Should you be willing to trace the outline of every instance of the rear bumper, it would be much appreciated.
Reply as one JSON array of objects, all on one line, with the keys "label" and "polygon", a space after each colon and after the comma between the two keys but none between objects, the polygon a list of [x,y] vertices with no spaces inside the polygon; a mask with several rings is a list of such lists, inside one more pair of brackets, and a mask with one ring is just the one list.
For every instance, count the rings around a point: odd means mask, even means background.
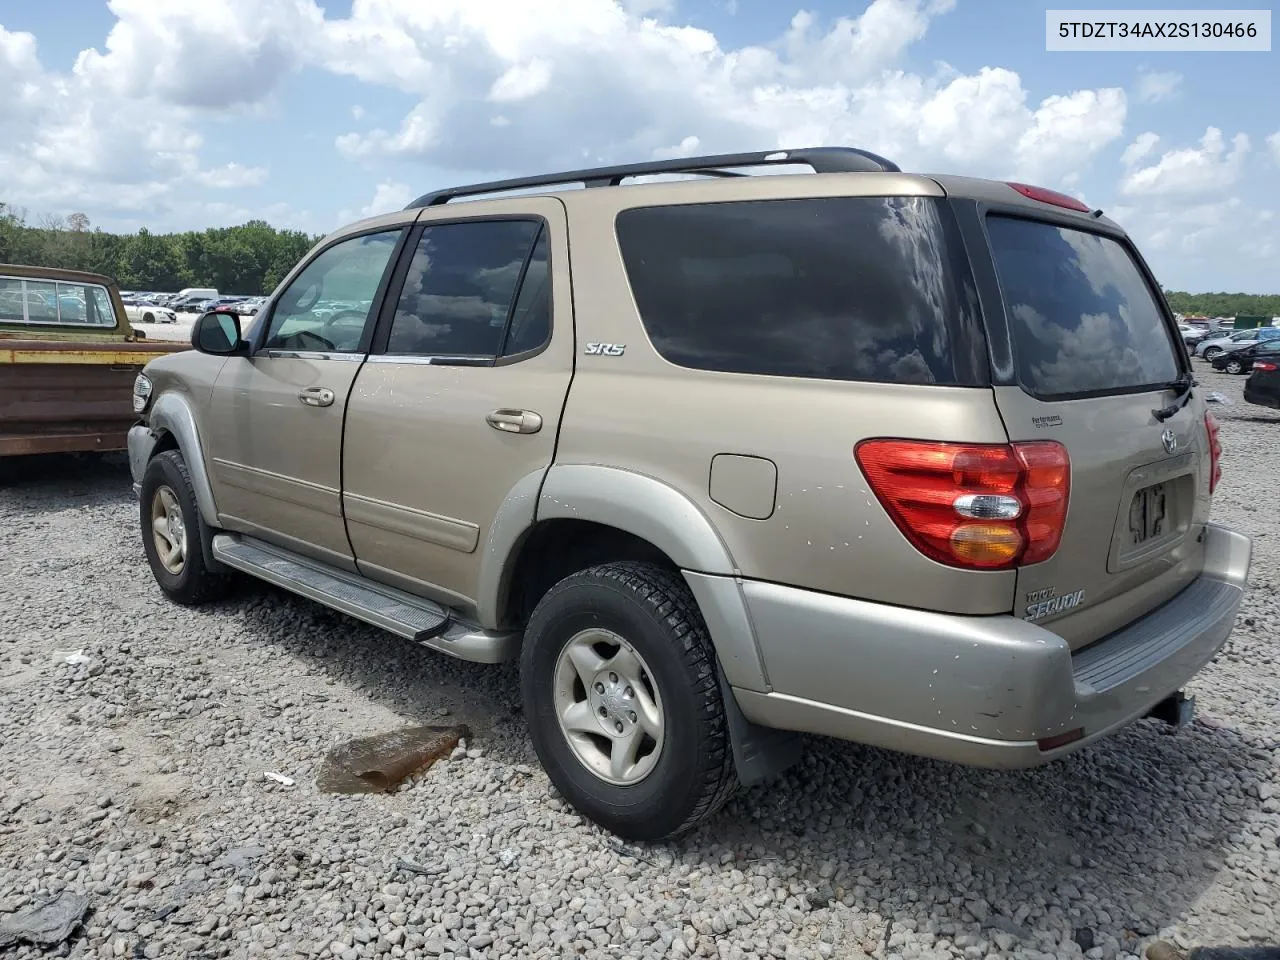
[{"label": "rear bumper", "polygon": [[[1068,754],[1143,716],[1189,680],[1221,649],[1232,629],[1247,581],[1251,552],[1249,538],[1213,525],[1206,528],[1205,568],[1201,576],[1169,601],[1115,633],[1074,654],[1064,640],[1043,627],[1009,616],[963,617],[897,608],[769,584],[747,583],[743,588],[763,656],[771,693],[735,689],[743,714],[761,725],[825,735],[975,766],[1009,768],[1034,766]],[[1078,730],[1084,734],[1066,745],[1043,751],[1037,742]]]}]

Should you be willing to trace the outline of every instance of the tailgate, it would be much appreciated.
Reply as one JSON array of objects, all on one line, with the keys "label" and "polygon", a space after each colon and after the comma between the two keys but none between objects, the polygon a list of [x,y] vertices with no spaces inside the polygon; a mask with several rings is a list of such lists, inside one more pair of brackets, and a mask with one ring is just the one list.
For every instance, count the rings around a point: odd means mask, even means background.
[{"label": "tailgate", "polygon": [[1130,251],[1121,240],[1056,224],[989,215],[987,228],[1009,325],[1018,385],[995,387],[996,400],[1011,441],[1056,441],[1065,447],[1072,463],[1068,515],[1059,550],[1046,561],[1018,569],[1015,612],[1063,636],[1075,648],[1082,647],[1139,617],[1177,593],[1198,575],[1203,565],[1203,529],[1209,513],[1210,455],[1202,402],[1195,398],[1162,420],[1153,413],[1183,398],[1186,387],[1170,385],[1189,372],[1182,352],[1175,347],[1175,333]]}]

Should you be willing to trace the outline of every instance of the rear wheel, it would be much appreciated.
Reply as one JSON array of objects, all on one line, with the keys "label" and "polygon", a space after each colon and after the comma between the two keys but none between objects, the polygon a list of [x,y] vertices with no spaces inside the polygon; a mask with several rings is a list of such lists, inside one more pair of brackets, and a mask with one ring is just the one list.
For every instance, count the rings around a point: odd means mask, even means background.
[{"label": "rear wheel", "polygon": [[1237,359],[1231,359],[1226,362],[1225,367],[1226,371],[1231,374],[1239,374],[1243,372],[1243,363]]},{"label": "rear wheel", "polygon": [[656,840],[687,830],[717,811],[738,786],[710,638],[691,594],[677,573],[647,563],[607,563],[572,575],[554,586],[537,605],[525,634],[521,662],[522,697],[535,749],[553,784],[581,813],[619,836],[633,840]]},{"label": "rear wheel", "polygon": [[226,593],[231,581],[227,575],[210,571],[205,562],[200,536],[199,516],[193,486],[182,454],[174,449],[158,454],[150,461],[143,476],[139,499],[140,518],[144,551],[154,576],[162,591],[174,601],[187,605],[197,605],[217,599]]}]

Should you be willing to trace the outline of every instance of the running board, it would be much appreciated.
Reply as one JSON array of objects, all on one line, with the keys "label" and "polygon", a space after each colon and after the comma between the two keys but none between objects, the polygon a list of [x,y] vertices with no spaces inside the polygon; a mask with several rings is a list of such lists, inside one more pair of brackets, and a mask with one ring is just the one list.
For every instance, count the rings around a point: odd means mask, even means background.
[{"label": "running board", "polygon": [[296,554],[254,538],[223,533],[213,537],[213,555],[221,563],[427,647],[461,659],[485,663],[501,663],[514,657],[518,646],[518,634],[489,632],[452,619],[449,610],[430,601]]}]

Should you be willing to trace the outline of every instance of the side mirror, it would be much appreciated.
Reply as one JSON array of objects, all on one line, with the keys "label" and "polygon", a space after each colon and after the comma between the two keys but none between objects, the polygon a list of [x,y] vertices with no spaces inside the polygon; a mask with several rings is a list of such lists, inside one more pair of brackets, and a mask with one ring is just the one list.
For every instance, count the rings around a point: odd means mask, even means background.
[{"label": "side mirror", "polygon": [[202,315],[193,326],[191,341],[193,348],[204,353],[223,356],[240,355],[247,353],[249,347],[242,338],[239,320],[237,314],[209,312]]}]

